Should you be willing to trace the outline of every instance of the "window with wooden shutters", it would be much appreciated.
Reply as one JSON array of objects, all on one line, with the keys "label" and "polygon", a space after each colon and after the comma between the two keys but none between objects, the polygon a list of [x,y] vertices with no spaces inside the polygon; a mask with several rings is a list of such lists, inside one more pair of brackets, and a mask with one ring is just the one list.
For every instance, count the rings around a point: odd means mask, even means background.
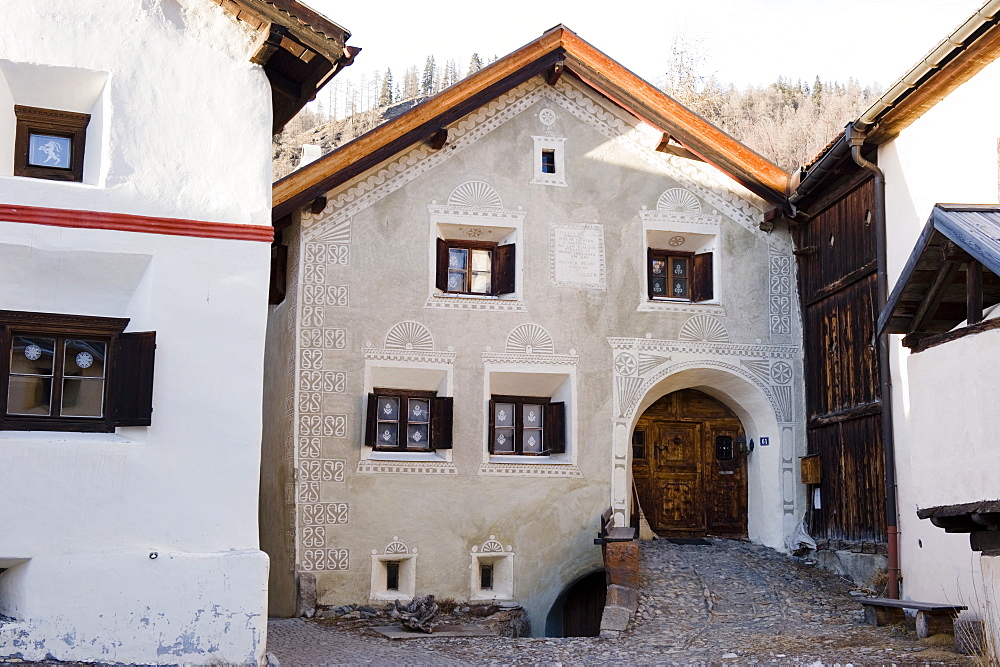
[{"label": "window with wooden shutters", "polygon": [[452,448],[452,423],[453,401],[452,397],[438,397],[433,392],[419,391],[406,391],[376,388],[368,397],[365,444],[380,451],[418,452]]},{"label": "window with wooden shutters", "polygon": [[676,300],[698,302],[713,299],[712,270],[712,253],[695,254],[647,248],[647,287],[649,299]]},{"label": "window with wooden shutters", "polygon": [[0,430],[45,430],[95,432],[112,432],[116,426],[146,426],[151,425],[153,369],[155,349],[155,332],[122,333],[129,319],[11,311],[0,311]]},{"label": "window with wooden shutters", "polygon": [[515,248],[514,244],[500,245],[490,242],[450,241],[438,238],[437,243],[436,287],[446,293],[455,294],[494,296],[513,293],[515,289],[514,271],[515,267]]},{"label": "window with wooden shutters", "polygon": [[534,456],[565,453],[565,403],[552,401],[547,397],[503,396],[495,395],[490,400],[489,411],[490,436],[489,453],[500,455],[521,455]]}]

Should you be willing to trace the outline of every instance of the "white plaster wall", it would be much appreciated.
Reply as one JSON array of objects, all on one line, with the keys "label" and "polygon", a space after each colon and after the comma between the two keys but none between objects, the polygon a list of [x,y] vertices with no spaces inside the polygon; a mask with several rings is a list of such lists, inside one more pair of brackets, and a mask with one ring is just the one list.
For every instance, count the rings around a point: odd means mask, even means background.
[{"label": "white plaster wall", "polygon": [[[952,535],[915,516],[919,508],[997,498],[997,484],[989,476],[1000,462],[995,446],[996,414],[994,398],[1000,388],[999,333],[984,332],[912,355],[900,345],[900,336],[891,336],[891,362],[899,508],[900,550],[904,598],[962,603],[982,616],[990,605],[996,608],[997,574],[981,578],[979,554],[970,550],[968,535]],[[998,191],[998,145],[1000,118],[994,113],[1000,98],[1000,62],[994,62],[927,112],[891,142],[879,148],[879,163],[886,175],[886,190],[889,286],[891,291],[935,203],[996,204]]]},{"label": "white plaster wall", "polygon": [[[88,132],[84,184],[12,177],[12,150],[0,154],[0,201],[55,208],[96,210],[246,224],[269,224],[271,91],[262,70],[248,61],[251,33],[214,3],[207,0],[110,0],[97,4],[67,0],[41,2],[11,3],[4,8],[6,25],[17,26],[0,43],[0,104],[10,95],[14,104],[66,109],[94,114]],[[6,109],[0,112],[0,149],[12,146],[13,114]]]},{"label": "white plaster wall", "polygon": [[[257,512],[260,460],[262,378],[269,257],[268,243],[54,227],[0,221],[0,309],[132,318],[127,331],[157,331],[152,424],[104,434],[0,432],[0,494],[11,506],[0,517],[1,612],[16,622],[0,624],[0,656],[148,663],[256,662],[263,658],[268,560],[258,548]],[[0,201],[6,204],[99,211],[238,224],[270,224],[270,89],[263,71],[249,62],[250,32],[209,0],[110,0],[98,3],[55,0],[42,3],[14,3],[4,8],[9,31],[0,44],[0,106],[23,104],[91,113],[83,184],[11,176],[13,116],[0,110]]]},{"label": "white plaster wall", "polygon": [[[35,640],[73,623],[82,636],[100,637],[109,647],[123,640],[139,653],[115,648],[122,662],[205,661],[221,656],[208,652],[157,654],[135,634],[136,610],[131,606],[116,607],[114,601],[155,594],[155,584],[127,587],[143,579],[120,562],[142,564],[150,551],[173,552],[173,562],[193,561],[163,574],[166,588],[200,592],[188,600],[166,596],[158,611],[169,625],[160,630],[165,639],[174,627],[191,627],[204,649],[213,630],[190,611],[192,604],[208,604],[216,596],[242,602],[241,620],[250,615],[252,628],[264,622],[267,561],[257,549],[256,506],[259,480],[261,380],[267,281],[268,245],[263,243],[45,227],[0,221],[0,267],[17,276],[16,289],[0,290],[4,309],[131,317],[127,331],[157,331],[152,427],[124,427],[111,434],[0,432],[0,489],[18,508],[0,515],[0,560],[31,559],[22,587],[6,580],[16,572],[14,568],[0,577],[0,613],[32,623]],[[42,641],[45,650],[64,660],[98,656],[91,644],[52,645]],[[59,569],[84,581],[58,589],[41,584],[33,578]],[[254,640],[244,633],[242,659],[252,659],[263,647],[261,625]],[[6,626],[0,626],[0,655],[22,652]],[[234,548],[228,563],[243,562],[231,570],[215,561]],[[106,275],[91,275],[89,261],[107,269]],[[227,592],[235,582],[243,593]],[[78,617],[67,613],[67,608],[82,610]],[[205,579],[197,587],[189,576]]]}]

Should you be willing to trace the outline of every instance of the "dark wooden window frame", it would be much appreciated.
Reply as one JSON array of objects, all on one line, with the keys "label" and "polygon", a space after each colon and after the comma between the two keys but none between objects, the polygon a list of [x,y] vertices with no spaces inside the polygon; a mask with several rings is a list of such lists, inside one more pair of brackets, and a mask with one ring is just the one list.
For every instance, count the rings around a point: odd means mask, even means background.
[{"label": "dark wooden window frame", "polygon": [[[501,456],[548,456],[552,454],[561,454],[566,452],[565,402],[552,402],[551,397],[496,395],[492,395],[489,403],[489,453]],[[523,452],[523,433],[522,408],[523,404],[538,404],[543,406],[543,448],[541,452]],[[513,451],[496,452],[494,447],[495,435],[495,407],[496,403],[510,403],[515,405],[513,426],[515,443]]]},{"label": "dark wooden window frame", "polygon": [[[77,182],[83,181],[83,173],[86,132],[90,119],[90,114],[15,105],[16,126],[15,133],[14,175],[44,179]],[[70,139],[71,154],[68,169],[29,164],[30,138],[34,134],[42,134]]]},{"label": "dark wooden window frame", "polygon": [[[515,244],[500,245],[494,242],[480,241],[450,240],[437,238],[436,287],[446,294],[451,294],[483,297],[510,294],[515,291]],[[467,269],[465,290],[459,291],[448,290],[449,251],[452,249],[487,250],[491,252],[491,292],[471,292],[471,258]]]},{"label": "dark wooden window frame", "polygon": [[[661,249],[648,247],[646,262],[647,292],[649,300],[675,302],[700,302],[714,299],[713,274],[713,252],[697,253]],[[686,266],[685,278],[688,284],[682,297],[673,296],[673,277],[669,271],[665,274],[667,294],[656,294],[653,287],[654,283],[653,264],[654,260],[663,261],[669,266],[672,259],[684,259]]]},{"label": "dark wooden window frame", "polygon": [[[151,424],[153,367],[155,332],[123,333],[130,319],[0,310],[0,430],[28,430],[82,432],[113,432],[116,426],[147,426]],[[52,412],[56,412],[60,404],[63,377],[64,340],[80,338],[103,341],[106,345],[104,386],[101,417],[65,417],[55,414],[48,416],[7,414],[13,341],[18,336],[43,336],[57,339],[54,352],[51,397]]]},{"label": "dark wooden window frame", "polygon": [[[403,390],[388,388],[375,388],[368,395],[368,400],[366,422],[365,445],[379,452],[401,452],[418,453],[452,448],[452,428],[453,401],[452,397],[442,397],[431,391]],[[426,448],[407,447],[407,410],[402,409],[403,404],[410,399],[419,399],[428,400],[429,404],[428,432],[429,438]],[[396,446],[392,447],[378,446],[377,441],[377,426],[379,422],[377,414],[378,397],[392,397],[400,400],[399,417],[397,431]]]}]

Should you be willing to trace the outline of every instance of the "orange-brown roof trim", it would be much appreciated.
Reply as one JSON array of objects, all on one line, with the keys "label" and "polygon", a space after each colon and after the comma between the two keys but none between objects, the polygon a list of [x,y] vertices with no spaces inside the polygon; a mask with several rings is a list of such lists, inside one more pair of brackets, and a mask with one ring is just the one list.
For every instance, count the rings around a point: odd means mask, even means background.
[{"label": "orange-brown roof trim", "polygon": [[273,219],[278,219],[415,143],[425,139],[439,129],[561,61],[571,73],[613,101],[670,135],[697,156],[720,169],[759,196],[776,205],[785,206],[788,175],[778,167],[692,112],[597,49],[562,25],[545,32],[541,37],[436,95],[405,113],[276,182],[273,188]]}]

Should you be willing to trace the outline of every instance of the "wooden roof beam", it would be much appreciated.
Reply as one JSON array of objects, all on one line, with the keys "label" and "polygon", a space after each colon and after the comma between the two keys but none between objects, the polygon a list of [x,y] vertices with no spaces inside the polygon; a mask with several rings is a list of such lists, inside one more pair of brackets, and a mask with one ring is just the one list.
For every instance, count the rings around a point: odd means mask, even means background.
[{"label": "wooden roof beam", "polygon": [[272,56],[281,46],[282,39],[287,35],[287,30],[284,26],[274,23],[270,23],[262,30],[259,38],[253,50],[253,54],[249,60],[253,63],[262,66],[266,65]]},{"label": "wooden roof beam", "polygon": [[562,75],[565,68],[565,59],[561,59],[554,64],[553,64],[546,74],[546,82],[551,86],[555,86]]},{"label": "wooden roof beam", "polygon": [[[654,89],[645,82],[629,72],[636,82],[605,76],[598,68],[604,67],[613,72],[612,66],[599,63],[601,58],[611,60],[602,54],[593,56],[593,65],[580,59],[575,51],[567,54],[566,67],[583,82],[602,93],[639,118],[669,134],[699,158],[729,174],[732,178],[758,196],[776,205],[787,206],[786,190],[789,176],[782,170],[678,103]],[[725,144],[731,147],[727,152],[722,149]],[[631,83],[630,90],[623,87]]]},{"label": "wooden roof beam", "polygon": [[669,133],[663,133],[663,137],[660,143],[655,149],[656,151],[670,154],[684,158],[699,161],[704,161],[703,159],[678,143],[670,143],[674,140]]},{"label": "wooden roof beam", "polygon": [[444,127],[434,132],[429,139],[428,142],[430,146],[433,150],[439,150],[444,147],[447,143],[449,136],[448,128]]},{"label": "wooden roof beam", "polygon": [[[941,303],[947,289],[953,282],[960,265],[959,261],[945,259],[941,268],[937,273],[933,282],[914,316],[910,326],[910,332],[925,330],[927,322],[933,317]],[[946,249],[942,248],[943,254],[947,253]],[[951,246],[955,244],[948,242]]]}]

